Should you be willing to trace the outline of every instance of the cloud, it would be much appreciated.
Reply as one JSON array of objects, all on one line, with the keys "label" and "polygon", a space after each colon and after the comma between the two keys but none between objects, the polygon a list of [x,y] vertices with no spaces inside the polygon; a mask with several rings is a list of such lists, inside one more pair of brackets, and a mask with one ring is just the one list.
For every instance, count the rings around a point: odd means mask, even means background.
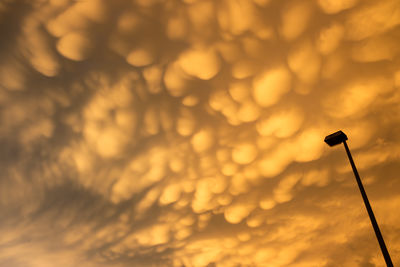
[{"label": "cloud", "polygon": [[0,266],[159,266],[383,266],[383,260],[342,147],[328,148],[323,141],[324,136],[341,128],[348,136],[349,143],[395,265],[399,262],[399,217],[394,211],[400,206],[397,175],[399,171],[399,53],[398,44],[399,5],[397,1],[385,0],[378,3],[355,1],[241,1],[161,1],[37,1],[3,1],[0,5],[0,21],[10,26],[0,28],[4,40],[0,46],[2,61],[0,65],[0,210],[2,217],[0,224]]}]

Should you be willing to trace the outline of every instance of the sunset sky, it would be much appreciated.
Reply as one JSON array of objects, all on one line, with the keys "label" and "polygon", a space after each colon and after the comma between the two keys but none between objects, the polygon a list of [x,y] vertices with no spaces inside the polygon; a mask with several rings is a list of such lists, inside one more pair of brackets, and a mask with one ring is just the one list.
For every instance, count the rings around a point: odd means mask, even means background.
[{"label": "sunset sky", "polygon": [[348,142],[395,267],[400,264],[400,0],[0,0],[0,267],[153,267],[237,267],[241,266],[282,267],[371,267],[386,266],[343,146],[329,147],[323,142],[325,136],[341,129],[349,138]]}]

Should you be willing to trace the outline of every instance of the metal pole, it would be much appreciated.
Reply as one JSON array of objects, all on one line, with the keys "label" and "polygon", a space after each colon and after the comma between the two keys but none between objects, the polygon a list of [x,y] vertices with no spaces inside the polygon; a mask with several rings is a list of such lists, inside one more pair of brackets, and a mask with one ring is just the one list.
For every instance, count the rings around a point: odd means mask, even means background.
[{"label": "metal pole", "polygon": [[368,213],[373,227],[380,246],[383,255],[387,266],[389,267],[393,267],[393,264],[383,238],[371,207],[365,191],[363,186],[359,175],[353,160],[349,149],[345,140],[344,139],[343,143],[348,157],[351,165],[358,185]]}]

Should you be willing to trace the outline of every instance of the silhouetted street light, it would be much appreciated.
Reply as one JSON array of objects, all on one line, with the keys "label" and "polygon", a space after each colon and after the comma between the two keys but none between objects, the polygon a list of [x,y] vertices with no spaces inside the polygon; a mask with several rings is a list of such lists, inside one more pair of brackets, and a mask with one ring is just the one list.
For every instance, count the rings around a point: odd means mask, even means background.
[{"label": "silhouetted street light", "polygon": [[348,157],[354,173],[360,191],[363,199],[373,227],[381,249],[383,255],[386,263],[388,267],[394,267],[392,262],[388,251],[378,225],[368,199],[360,178],[349,149],[347,145],[346,140],[348,140],[347,136],[341,131],[339,131],[325,137],[324,141],[330,146],[334,146],[343,143]]}]

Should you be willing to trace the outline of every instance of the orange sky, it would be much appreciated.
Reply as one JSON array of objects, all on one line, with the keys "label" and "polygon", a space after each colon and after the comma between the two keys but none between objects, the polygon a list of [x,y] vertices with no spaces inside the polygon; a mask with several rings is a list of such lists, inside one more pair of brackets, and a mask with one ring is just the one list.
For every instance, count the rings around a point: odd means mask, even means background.
[{"label": "orange sky", "polygon": [[349,138],[349,145],[395,266],[400,264],[400,163],[400,2],[395,0],[95,0],[2,0],[0,6],[0,267],[101,266],[153,266],[194,267],[257,266],[280,267],[386,266],[342,145],[330,149],[323,141],[325,136],[341,128]]}]

